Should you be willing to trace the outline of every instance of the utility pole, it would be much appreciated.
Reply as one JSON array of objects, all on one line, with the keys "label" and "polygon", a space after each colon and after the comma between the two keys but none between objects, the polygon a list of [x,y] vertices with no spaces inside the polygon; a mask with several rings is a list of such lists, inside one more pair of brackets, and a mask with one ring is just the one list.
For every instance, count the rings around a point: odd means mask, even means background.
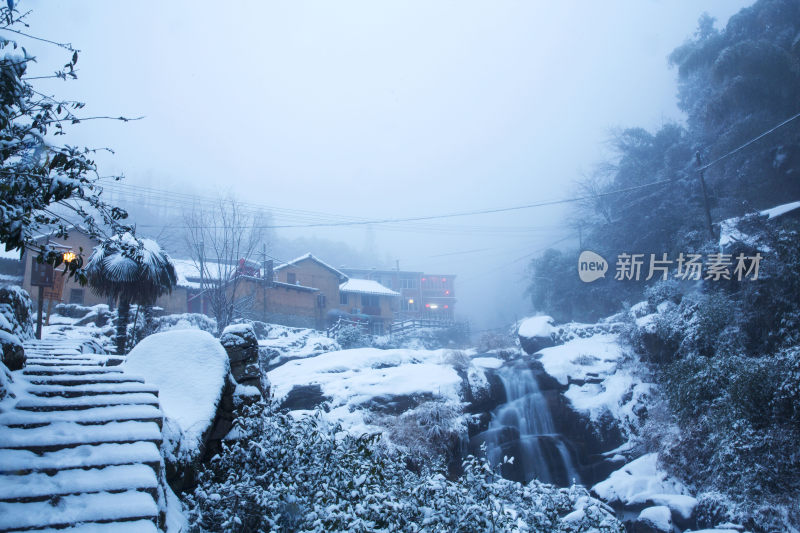
[{"label": "utility pole", "polygon": [[716,235],[714,231],[711,216],[707,188],[704,177],[705,168],[703,167],[701,154],[698,150],[696,153],[696,162],[698,166],[699,179],[701,184],[703,196],[706,221],[708,231],[712,239],[716,239]]},{"label": "utility pole", "polygon": [[204,241],[200,241],[199,246],[199,259],[200,281],[200,292],[199,296],[200,300],[200,314],[205,314],[204,296],[206,289],[205,279],[204,272]]},{"label": "utility pole", "polygon": [[262,268],[263,284],[262,291],[262,319],[266,324],[267,320],[267,289],[272,280],[272,269],[268,267],[266,248],[266,244],[262,244]]}]

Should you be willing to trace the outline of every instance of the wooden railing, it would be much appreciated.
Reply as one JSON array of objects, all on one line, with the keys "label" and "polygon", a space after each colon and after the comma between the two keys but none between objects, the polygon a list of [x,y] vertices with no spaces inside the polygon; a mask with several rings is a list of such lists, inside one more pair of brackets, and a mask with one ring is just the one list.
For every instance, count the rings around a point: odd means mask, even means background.
[{"label": "wooden railing", "polygon": [[344,327],[350,326],[359,328],[365,333],[369,333],[368,324],[362,321],[351,320],[344,318],[340,317],[335,324],[326,329],[326,334],[328,338],[335,337],[338,332]]},{"label": "wooden railing", "polygon": [[454,325],[453,321],[429,319],[410,319],[392,323],[389,328],[389,334],[396,334],[415,329],[428,328],[448,328]]}]

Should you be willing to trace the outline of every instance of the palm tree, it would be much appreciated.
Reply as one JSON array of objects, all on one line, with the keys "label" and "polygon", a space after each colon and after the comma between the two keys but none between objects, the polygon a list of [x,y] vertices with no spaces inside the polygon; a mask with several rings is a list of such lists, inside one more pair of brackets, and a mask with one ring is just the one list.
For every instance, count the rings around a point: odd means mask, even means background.
[{"label": "palm tree", "polygon": [[84,269],[89,285],[96,294],[118,300],[118,315],[116,325],[116,346],[119,354],[124,354],[127,342],[127,328],[130,318],[131,304],[152,306],[160,295],[171,292],[177,281],[174,265],[169,257],[156,242],[150,239],[140,239],[129,233],[123,233],[109,238],[95,248],[88,260]]}]

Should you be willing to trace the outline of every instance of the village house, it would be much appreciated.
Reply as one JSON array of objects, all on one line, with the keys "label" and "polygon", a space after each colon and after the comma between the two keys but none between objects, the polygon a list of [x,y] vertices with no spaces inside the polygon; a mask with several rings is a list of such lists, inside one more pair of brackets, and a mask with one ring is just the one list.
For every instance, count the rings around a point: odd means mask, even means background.
[{"label": "village house", "polygon": [[373,280],[385,287],[399,293],[399,307],[396,314],[397,320],[422,319],[449,322],[454,321],[456,300],[454,283],[456,276],[451,274],[427,274],[423,272],[415,271],[367,269],[360,269],[343,267],[339,269],[350,277]]},{"label": "village house", "polygon": [[[176,270],[177,283],[172,292],[159,298],[155,304],[166,314],[197,313],[211,315],[210,302],[202,287],[221,281],[232,291],[235,285],[235,310],[238,317],[291,326],[324,329],[343,319],[362,324],[372,332],[379,333],[386,331],[395,319],[412,316],[452,317],[453,296],[438,293],[452,289],[452,283],[439,285],[437,293],[433,294],[426,275],[420,272],[380,271],[352,271],[345,273],[309,253],[274,267],[272,262],[259,263],[242,259],[235,265],[225,265],[206,260],[201,271],[197,262],[190,259],[172,259]],[[76,280],[56,275],[54,287],[45,289],[45,310],[60,302],[88,306],[107,304],[113,307],[115,303],[95,294],[89,286],[81,286]],[[0,281],[20,284],[36,302],[39,290],[30,283],[36,255],[26,252],[20,261],[17,252],[6,252],[0,256]],[[85,261],[99,242],[78,229],[74,227],[66,240],[43,236],[65,254],[82,254]],[[354,273],[368,274],[361,280]],[[375,278],[382,272],[390,275]]]},{"label": "village house", "polygon": [[400,294],[388,288],[373,280],[363,279],[350,279],[339,286],[339,309],[344,314],[340,315],[345,318],[365,321],[373,334],[382,334],[386,332],[394,319]]}]

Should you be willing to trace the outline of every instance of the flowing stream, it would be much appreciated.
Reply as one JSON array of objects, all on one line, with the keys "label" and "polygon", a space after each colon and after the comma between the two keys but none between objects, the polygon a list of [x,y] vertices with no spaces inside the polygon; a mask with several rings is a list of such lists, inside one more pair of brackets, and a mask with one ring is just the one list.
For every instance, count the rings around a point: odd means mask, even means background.
[{"label": "flowing stream", "polygon": [[569,450],[562,437],[556,431],[547,401],[540,389],[534,373],[528,367],[515,365],[502,368],[498,374],[505,389],[506,402],[494,409],[488,429],[479,436],[486,442],[488,459],[493,465],[501,463],[504,456],[514,457],[513,465],[504,465],[501,470],[504,477],[526,483],[533,479],[562,486],[581,482]]}]

